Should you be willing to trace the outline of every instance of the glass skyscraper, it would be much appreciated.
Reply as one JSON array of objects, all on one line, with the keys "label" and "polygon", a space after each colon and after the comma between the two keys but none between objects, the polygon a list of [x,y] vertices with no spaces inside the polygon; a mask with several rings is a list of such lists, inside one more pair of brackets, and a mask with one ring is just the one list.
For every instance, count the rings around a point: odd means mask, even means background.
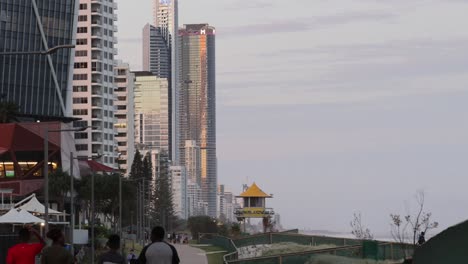
[{"label": "glass skyscraper", "polygon": [[[71,63],[73,50],[67,49],[58,49],[55,53],[47,55],[38,54],[20,55],[0,55],[0,101],[10,101],[19,105],[21,114],[40,120],[59,118],[70,115],[71,95],[70,97],[72,67]],[[78,6],[75,0],[0,0],[0,53],[11,52],[43,52],[59,45],[67,45],[74,44],[73,39],[76,20],[75,19]]]},{"label": "glass skyscraper", "polygon": [[180,160],[185,162],[186,148],[185,144],[187,140],[193,140],[200,149],[200,157],[202,200],[208,204],[208,215],[216,217],[217,180],[216,137],[216,91],[215,68],[215,28],[205,24],[190,24],[179,30],[179,36],[178,47],[180,56],[179,67],[180,65],[179,78],[179,117],[180,137],[179,146]]},{"label": "glass skyscraper", "polygon": [[168,81],[164,78],[160,78],[149,72],[134,72],[135,76],[134,106],[135,108],[135,142],[138,148],[144,148],[157,149],[160,151],[169,151],[169,125],[168,92]]}]

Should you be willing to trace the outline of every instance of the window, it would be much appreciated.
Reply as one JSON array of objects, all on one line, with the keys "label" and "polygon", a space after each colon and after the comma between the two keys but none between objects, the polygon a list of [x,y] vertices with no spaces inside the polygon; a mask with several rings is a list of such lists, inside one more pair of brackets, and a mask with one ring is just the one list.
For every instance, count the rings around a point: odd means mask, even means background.
[{"label": "window", "polygon": [[76,45],[87,45],[87,39],[77,39],[76,41]]},{"label": "window", "polygon": [[88,110],[86,109],[74,109],[73,111],[73,115],[79,116],[80,115],[86,115],[88,114]]},{"label": "window", "polygon": [[88,133],[75,133],[75,139],[88,139]]},{"label": "window", "polygon": [[88,98],[86,97],[76,97],[74,98],[73,99],[73,104],[87,104],[88,102]]},{"label": "window", "polygon": [[86,10],[87,8],[87,4],[80,4],[79,7],[80,10]]},{"label": "window", "polygon": [[77,32],[78,33],[87,33],[87,27],[78,27]]},{"label": "window", "polygon": [[88,87],[86,86],[73,86],[73,92],[86,92],[88,91]]},{"label": "window", "polygon": [[87,16],[85,15],[80,15],[79,17],[78,15],[78,20],[79,22],[83,22],[87,21]]},{"label": "window", "polygon": [[104,105],[108,105],[108,99],[104,99]]},{"label": "window", "polygon": [[74,74],[73,76],[73,80],[86,80],[88,79],[87,76],[88,78],[87,74]]},{"label": "window", "polygon": [[75,56],[78,57],[86,57],[88,53],[87,50],[79,50],[75,52]]},{"label": "window", "polygon": [[88,149],[88,145],[86,144],[77,144],[76,146],[76,150],[79,151],[87,151]]},{"label": "window", "polygon": [[73,126],[74,128],[81,127],[86,127],[88,126],[88,122],[86,121],[75,121],[73,122]]},{"label": "window", "polygon": [[86,69],[88,65],[87,62],[77,62],[79,63],[74,63],[74,68],[77,69]]}]

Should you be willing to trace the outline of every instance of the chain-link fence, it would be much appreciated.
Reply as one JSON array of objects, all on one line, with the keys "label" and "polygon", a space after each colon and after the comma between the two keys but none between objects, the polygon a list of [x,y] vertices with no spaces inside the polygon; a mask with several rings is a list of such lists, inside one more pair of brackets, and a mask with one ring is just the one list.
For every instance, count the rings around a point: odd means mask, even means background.
[{"label": "chain-link fence", "polygon": [[[413,245],[406,244],[372,241],[367,241],[356,239],[304,235],[291,233],[267,233],[232,239],[214,234],[201,234],[199,242],[205,244],[211,244],[222,248],[228,252],[224,259],[225,263],[247,264],[280,263],[282,264],[305,263],[315,256],[325,254],[358,259],[367,258],[378,260],[400,260],[413,255],[414,249]],[[330,248],[325,249],[283,254],[275,256],[260,257],[245,259],[238,259],[238,248],[260,245],[281,243],[287,242],[303,245],[318,246],[330,246]]]},{"label": "chain-link fence", "polygon": [[6,263],[6,259],[7,253],[9,248],[16,244],[18,242],[18,238],[17,235],[11,234],[5,235],[1,235],[0,233],[0,263]]}]

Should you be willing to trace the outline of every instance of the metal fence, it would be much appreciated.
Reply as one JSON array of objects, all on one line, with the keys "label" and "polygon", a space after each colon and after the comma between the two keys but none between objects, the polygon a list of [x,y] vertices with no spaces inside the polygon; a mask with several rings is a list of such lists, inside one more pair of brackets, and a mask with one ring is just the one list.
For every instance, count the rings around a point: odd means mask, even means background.
[{"label": "metal fence", "polygon": [[[360,258],[368,257],[363,249],[364,240],[354,239],[304,235],[292,233],[267,233],[232,239],[214,234],[201,234],[199,242],[205,244],[211,244],[222,248],[228,252],[224,257],[225,263],[248,264],[279,263],[284,264],[303,263],[320,254],[326,254],[339,256],[343,257]],[[316,246],[325,245],[336,246],[332,248],[302,252],[277,255],[278,256],[261,257],[246,259],[238,259],[238,248],[250,246],[279,243],[289,242],[298,244]],[[413,255],[414,249],[413,245],[397,243],[381,242],[375,241],[376,252],[371,257],[377,260],[400,260]]]},{"label": "metal fence", "polygon": [[18,242],[18,238],[17,235],[12,234],[4,235],[0,234],[0,263],[6,263],[6,259],[7,253],[9,248],[16,244]]}]

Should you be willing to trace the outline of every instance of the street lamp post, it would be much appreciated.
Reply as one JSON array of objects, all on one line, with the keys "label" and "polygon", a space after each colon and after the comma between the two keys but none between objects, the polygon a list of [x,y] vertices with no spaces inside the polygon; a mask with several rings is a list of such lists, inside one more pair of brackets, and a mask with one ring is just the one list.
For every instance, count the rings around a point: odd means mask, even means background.
[{"label": "street lamp post", "polygon": [[75,45],[71,45],[68,44],[64,45],[58,45],[47,50],[43,51],[20,51],[4,52],[0,52],[0,56],[17,55],[49,55],[54,53],[61,49],[71,49],[75,48]]},{"label": "street lamp post", "polygon": [[[69,132],[77,132],[84,131],[90,127],[82,127],[73,129],[51,130],[50,130],[46,127],[45,126],[44,133],[44,166],[43,170],[44,174],[44,204],[45,208],[44,213],[45,229],[45,233],[46,235],[49,229],[49,176],[48,165],[49,161],[48,159],[49,153],[48,149],[49,145],[49,133],[56,132],[56,133]],[[71,163],[73,166],[72,162]]]}]

